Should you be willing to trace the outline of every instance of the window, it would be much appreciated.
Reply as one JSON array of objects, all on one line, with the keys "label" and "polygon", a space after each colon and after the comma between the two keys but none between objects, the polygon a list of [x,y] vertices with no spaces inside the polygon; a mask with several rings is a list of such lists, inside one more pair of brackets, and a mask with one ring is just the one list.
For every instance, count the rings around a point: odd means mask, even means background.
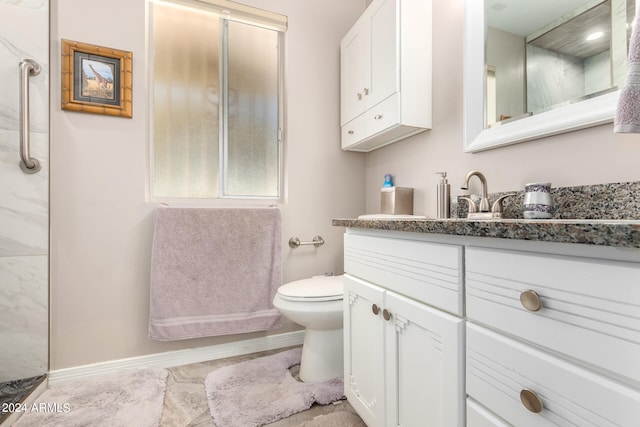
[{"label": "window", "polygon": [[152,102],[151,194],[153,198],[178,198],[201,199],[228,198],[279,198],[282,179],[282,57],[283,31],[282,16],[278,25],[266,18],[279,15],[257,10],[261,16],[253,15],[248,7],[225,0],[215,0],[221,4],[243,9],[223,9],[216,5],[185,6],[167,2],[151,2]]}]

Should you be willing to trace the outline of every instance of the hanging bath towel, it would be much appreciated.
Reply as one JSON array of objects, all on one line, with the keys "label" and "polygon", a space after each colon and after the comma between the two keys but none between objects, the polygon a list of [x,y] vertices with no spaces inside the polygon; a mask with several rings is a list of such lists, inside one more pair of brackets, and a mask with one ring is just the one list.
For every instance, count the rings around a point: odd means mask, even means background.
[{"label": "hanging bath towel", "polygon": [[280,327],[281,316],[271,302],[281,282],[281,216],[278,208],[175,208],[160,205],[156,210],[151,259],[149,337],[158,340],[174,340],[251,332]]},{"label": "hanging bath towel", "polygon": [[640,133],[640,32],[638,15],[636,14],[632,31],[629,50],[627,80],[625,85],[620,94],[614,120],[614,133]]}]

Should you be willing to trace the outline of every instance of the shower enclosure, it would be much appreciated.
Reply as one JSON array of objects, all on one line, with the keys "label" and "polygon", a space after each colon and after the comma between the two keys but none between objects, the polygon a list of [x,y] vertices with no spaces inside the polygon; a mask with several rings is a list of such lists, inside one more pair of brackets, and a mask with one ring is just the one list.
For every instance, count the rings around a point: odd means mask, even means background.
[{"label": "shower enclosure", "polygon": [[[49,178],[49,125],[48,120],[49,98],[49,42],[49,2],[45,0],[0,0],[0,403],[18,402],[28,394],[32,387],[44,379],[48,370],[49,278],[48,270],[49,232],[49,209],[48,204]],[[0,413],[0,424],[7,419],[8,413]]]}]

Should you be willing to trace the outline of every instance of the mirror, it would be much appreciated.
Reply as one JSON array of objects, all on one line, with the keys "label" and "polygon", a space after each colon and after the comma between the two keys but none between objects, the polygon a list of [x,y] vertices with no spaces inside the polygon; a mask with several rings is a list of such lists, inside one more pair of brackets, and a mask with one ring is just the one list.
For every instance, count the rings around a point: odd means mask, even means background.
[{"label": "mirror", "polygon": [[485,0],[465,0],[464,64],[465,108],[464,152],[474,152],[611,122],[614,116],[619,90],[626,80],[628,39],[636,8],[636,0]]}]

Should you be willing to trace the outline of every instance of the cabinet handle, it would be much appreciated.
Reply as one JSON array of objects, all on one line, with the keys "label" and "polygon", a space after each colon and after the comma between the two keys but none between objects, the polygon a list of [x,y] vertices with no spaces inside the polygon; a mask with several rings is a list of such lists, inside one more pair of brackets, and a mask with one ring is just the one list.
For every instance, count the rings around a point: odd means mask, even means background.
[{"label": "cabinet handle", "polygon": [[390,320],[392,316],[391,312],[390,312],[386,309],[384,309],[383,312],[383,317],[385,321],[389,321]]},{"label": "cabinet handle", "polygon": [[529,311],[534,312],[538,311],[542,308],[542,304],[539,295],[535,291],[531,290],[524,290],[520,295],[520,301],[523,307]]},{"label": "cabinet handle", "polygon": [[529,389],[522,389],[520,393],[520,397],[521,401],[527,410],[533,413],[539,413],[543,410],[543,405],[541,400],[539,396],[533,391]]},{"label": "cabinet handle", "polygon": [[365,96],[369,94],[369,90],[368,88],[365,88],[364,87],[363,92]]},{"label": "cabinet handle", "polygon": [[354,133],[354,131],[353,130],[349,130],[347,133],[350,135],[353,135]]},{"label": "cabinet handle", "polygon": [[372,311],[374,315],[378,315],[380,311],[379,307],[375,304],[373,304],[372,307]]},{"label": "cabinet handle", "polygon": [[378,114],[374,116],[374,119],[377,120],[381,119],[383,116],[379,114]]},{"label": "cabinet handle", "polygon": [[362,100],[362,95],[359,91],[357,94],[357,100]]}]

